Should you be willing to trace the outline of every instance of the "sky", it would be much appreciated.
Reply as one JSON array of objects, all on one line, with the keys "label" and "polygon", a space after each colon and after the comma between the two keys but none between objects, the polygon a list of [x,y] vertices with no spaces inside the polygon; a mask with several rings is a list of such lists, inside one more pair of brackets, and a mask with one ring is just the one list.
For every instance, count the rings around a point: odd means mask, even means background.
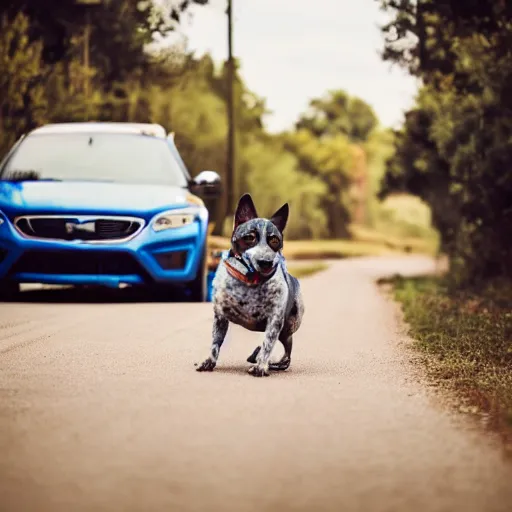
[{"label": "sky", "polygon": [[[395,127],[401,124],[404,112],[412,105],[417,89],[417,82],[397,66],[383,62],[379,55],[384,41],[379,28],[386,20],[386,14],[381,11],[376,0],[232,0],[234,17],[233,54],[241,63],[241,74],[248,88],[266,100],[267,108],[273,112],[264,119],[267,129],[273,133],[292,127],[301,112],[305,111],[311,98],[323,96],[329,89],[342,89],[363,99],[373,107],[382,125]],[[180,36],[188,38],[188,47],[199,56],[207,52],[219,63],[227,58],[227,31],[226,0],[210,0],[209,6],[195,6],[181,19]]]}]

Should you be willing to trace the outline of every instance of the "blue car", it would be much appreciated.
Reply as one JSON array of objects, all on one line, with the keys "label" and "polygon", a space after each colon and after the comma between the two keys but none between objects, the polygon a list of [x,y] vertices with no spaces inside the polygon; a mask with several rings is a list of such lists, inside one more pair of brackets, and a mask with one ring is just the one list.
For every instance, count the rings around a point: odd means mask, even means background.
[{"label": "blue car", "polygon": [[163,126],[150,124],[88,122],[53,124],[37,128],[21,138],[0,163],[0,294],[6,296],[17,292],[20,283],[38,283],[68,285],[96,285],[114,287],[130,285],[146,285],[159,290],[182,288],[191,300],[199,302],[207,300],[208,290],[206,253],[209,212],[204,202],[215,200],[222,190],[219,175],[212,171],[204,171],[192,180],[171,136],[167,136]]}]

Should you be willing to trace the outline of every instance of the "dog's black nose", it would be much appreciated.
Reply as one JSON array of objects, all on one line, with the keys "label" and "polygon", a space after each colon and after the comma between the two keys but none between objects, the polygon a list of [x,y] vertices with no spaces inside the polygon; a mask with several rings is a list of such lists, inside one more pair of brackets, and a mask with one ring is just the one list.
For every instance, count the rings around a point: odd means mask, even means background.
[{"label": "dog's black nose", "polygon": [[264,271],[269,270],[271,267],[272,269],[272,261],[264,260],[257,260],[257,263],[260,269]]}]

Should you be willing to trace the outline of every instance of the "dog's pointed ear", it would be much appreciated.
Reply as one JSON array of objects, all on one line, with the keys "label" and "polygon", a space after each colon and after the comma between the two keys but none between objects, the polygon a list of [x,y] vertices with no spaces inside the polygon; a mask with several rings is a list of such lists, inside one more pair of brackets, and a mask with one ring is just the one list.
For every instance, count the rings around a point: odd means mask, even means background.
[{"label": "dog's pointed ear", "polygon": [[250,194],[244,194],[240,199],[237,206],[234,219],[234,227],[235,229],[240,225],[250,220],[257,218],[258,216],[256,209]]},{"label": "dog's pointed ear", "polygon": [[286,226],[288,220],[289,212],[289,206],[286,202],[282,207],[277,210],[272,216],[270,220],[278,229],[282,233]]}]

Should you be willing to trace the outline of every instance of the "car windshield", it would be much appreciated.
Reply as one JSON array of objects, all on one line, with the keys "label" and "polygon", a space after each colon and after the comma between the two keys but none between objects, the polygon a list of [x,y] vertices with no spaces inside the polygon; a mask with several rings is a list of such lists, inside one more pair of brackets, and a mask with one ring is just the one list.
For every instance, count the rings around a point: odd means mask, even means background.
[{"label": "car windshield", "polygon": [[72,133],[70,134],[36,134],[28,136],[20,145],[8,161],[2,172],[2,180],[110,181],[131,184],[152,184],[185,187],[188,182],[165,140],[146,135],[106,133]]}]

